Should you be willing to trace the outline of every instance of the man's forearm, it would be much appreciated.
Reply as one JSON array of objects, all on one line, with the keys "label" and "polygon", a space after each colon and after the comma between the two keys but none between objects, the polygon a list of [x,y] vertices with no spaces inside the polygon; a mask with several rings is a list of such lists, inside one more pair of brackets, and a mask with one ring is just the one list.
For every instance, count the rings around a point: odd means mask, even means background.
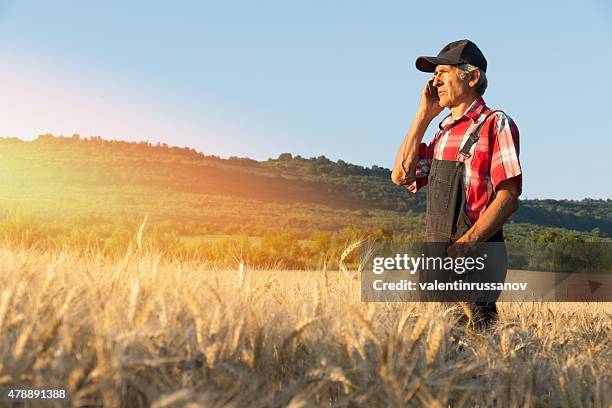
[{"label": "man's forearm", "polygon": [[458,242],[484,242],[493,236],[503,225],[507,220],[518,208],[518,198],[514,192],[504,191],[498,193],[489,207],[487,207],[477,221]]},{"label": "man's forearm", "polygon": [[419,147],[426,130],[432,119],[419,111],[414,119],[410,129],[404,139],[397,154],[395,162],[392,171],[391,179],[395,184],[400,185],[405,178],[409,175],[414,176],[416,166],[419,159]]}]

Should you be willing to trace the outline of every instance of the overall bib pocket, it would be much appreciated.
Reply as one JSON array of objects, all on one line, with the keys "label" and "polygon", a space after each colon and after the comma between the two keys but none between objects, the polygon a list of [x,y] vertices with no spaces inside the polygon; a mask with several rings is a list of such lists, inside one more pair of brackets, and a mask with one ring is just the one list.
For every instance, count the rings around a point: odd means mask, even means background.
[{"label": "overall bib pocket", "polygon": [[447,180],[438,178],[434,175],[432,178],[430,175],[428,190],[427,210],[431,215],[440,216],[446,214],[450,200],[451,192],[451,183]]}]

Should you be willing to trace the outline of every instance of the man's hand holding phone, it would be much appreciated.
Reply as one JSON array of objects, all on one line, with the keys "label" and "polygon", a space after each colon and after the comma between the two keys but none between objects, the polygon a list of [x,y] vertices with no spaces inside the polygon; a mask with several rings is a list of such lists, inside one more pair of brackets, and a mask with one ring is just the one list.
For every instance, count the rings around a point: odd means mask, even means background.
[{"label": "man's hand holding phone", "polygon": [[419,110],[427,119],[432,120],[443,110],[439,103],[439,99],[437,89],[434,85],[434,80],[430,78],[425,85],[422,92],[420,105]]},{"label": "man's hand holding phone", "polygon": [[437,95],[437,90],[433,85],[433,78],[425,84],[425,86],[422,91],[420,104],[417,113],[407,134],[398,152],[392,172],[392,179],[395,184],[400,185],[407,185],[413,183],[416,179],[416,166],[419,160],[419,147],[426,130],[430,123],[443,109],[439,103],[439,99]]}]

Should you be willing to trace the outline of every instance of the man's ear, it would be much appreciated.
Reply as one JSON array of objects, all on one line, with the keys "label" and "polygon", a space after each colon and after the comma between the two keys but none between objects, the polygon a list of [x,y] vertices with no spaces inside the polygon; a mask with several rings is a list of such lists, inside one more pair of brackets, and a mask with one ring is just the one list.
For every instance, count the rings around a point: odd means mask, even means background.
[{"label": "man's ear", "polygon": [[470,79],[468,83],[470,87],[475,87],[479,80],[481,75],[479,70],[475,70],[470,73],[471,74]]}]

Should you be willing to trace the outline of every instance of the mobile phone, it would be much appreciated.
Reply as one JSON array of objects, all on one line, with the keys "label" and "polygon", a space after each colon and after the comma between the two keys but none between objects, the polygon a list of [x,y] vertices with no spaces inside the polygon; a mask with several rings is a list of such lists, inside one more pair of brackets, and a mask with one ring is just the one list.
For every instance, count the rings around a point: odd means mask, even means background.
[{"label": "mobile phone", "polygon": [[439,99],[438,93],[437,91],[437,87],[434,86],[434,80],[432,79],[428,81],[428,90],[430,94],[431,95],[437,99]]}]

